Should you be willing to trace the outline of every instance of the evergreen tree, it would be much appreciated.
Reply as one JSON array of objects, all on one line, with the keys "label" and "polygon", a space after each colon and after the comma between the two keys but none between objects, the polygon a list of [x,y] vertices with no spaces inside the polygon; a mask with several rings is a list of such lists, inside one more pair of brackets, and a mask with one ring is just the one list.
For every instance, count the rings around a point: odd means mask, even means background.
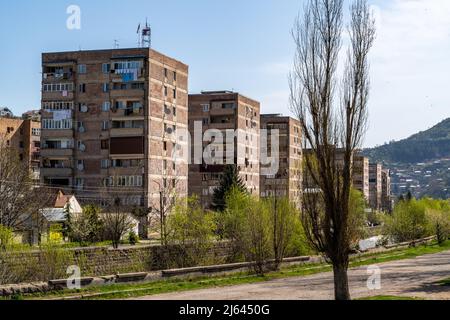
[{"label": "evergreen tree", "polygon": [[248,193],[244,183],[239,175],[236,165],[227,165],[221,178],[219,187],[214,191],[213,199],[212,204],[212,209],[218,211],[224,211],[226,207],[226,197],[229,192],[234,188],[238,190],[243,193]]},{"label": "evergreen tree", "polygon": [[406,194],[406,199],[407,201],[411,201],[413,198],[411,191],[408,191],[407,196]]}]

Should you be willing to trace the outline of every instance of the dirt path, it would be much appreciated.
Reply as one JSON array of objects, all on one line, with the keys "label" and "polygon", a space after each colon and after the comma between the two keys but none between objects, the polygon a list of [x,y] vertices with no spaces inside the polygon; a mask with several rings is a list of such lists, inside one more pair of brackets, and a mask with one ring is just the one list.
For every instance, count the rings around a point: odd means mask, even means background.
[{"label": "dirt path", "polygon": [[[385,263],[377,265],[381,272],[381,290],[369,290],[367,284],[369,276],[367,266],[353,269],[348,272],[352,298],[358,298],[381,295],[389,295],[415,297],[430,299],[450,299],[450,287],[437,286],[435,282],[450,277],[450,251],[442,253],[427,255],[411,259]],[[322,273],[309,276],[280,279],[259,283],[182,292],[142,297],[137,299],[144,300],[318,300],[333,299],[333,288],[332,273]]]}]

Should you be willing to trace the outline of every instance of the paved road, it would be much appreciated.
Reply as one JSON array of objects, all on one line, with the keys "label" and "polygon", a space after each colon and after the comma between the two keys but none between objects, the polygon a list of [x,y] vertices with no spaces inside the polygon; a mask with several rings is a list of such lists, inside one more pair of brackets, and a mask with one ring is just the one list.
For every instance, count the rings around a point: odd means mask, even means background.
[{"label": "paved road", "polygon": [[[450,288],[436,285],[436,281],[450,277],[450,251],[436,254],[423,256],[413,259],[390,262],[377,265],[381,271],[381,290],[369,290],[367,286],[368,276],[368,267],[355,268],[349,271],[349,279],[352,298],[359,298],[380,295],[389,295],[415,297],[430,299],[445,299],[450,300]],[[333,299],[333,288],[332,273],[323,273],[309,276],[280,279],[259,283],[182,292],[142,297],[141,300],[322,300]]]}]

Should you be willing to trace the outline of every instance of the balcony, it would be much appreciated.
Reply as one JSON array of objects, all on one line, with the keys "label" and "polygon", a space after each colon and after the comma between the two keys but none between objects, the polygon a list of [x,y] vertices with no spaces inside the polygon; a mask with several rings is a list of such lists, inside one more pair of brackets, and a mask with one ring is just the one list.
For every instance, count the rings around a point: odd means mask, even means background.
[{"label": "balcony", "polygon": [[74,134],[72,129],[62,129],[64,130],[58,129],[42,129],[41,134],[41,139],[46,138],[73,138]]},{"label": "balcony", "polygon": [[60,148],[44,148],[40,150],[42,158],[43,157],[69,157],[73,156],[73,149],[65,148],[66,149]]},{"label": "balcony", "polygon": [[120,137],[139,136],[143,136],[144,134],[144,128],[114,128],[110,130],[110,136],[113,137]]},{"label": "balcony", "polygon": [[236,110],[231,108],[212,108],[210,111],[210,115],[213,116],[233,116],[236,114]]},{"label": "balcony", "polygon": [[71,177],[73,173],[73,169],[71,168],[41,168],[40,171],[40,175],[44,177]]}]

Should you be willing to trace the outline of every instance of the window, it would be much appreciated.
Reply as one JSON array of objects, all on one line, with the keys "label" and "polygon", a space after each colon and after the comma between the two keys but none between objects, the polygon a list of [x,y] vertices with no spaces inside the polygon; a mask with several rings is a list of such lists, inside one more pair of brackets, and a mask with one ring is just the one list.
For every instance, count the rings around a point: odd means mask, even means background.
[{"label": "window", "polygon": [[104,120],[103,122],[102,120],[102,130],[105,131],[109,129],[109,122],[108,120]]},{"label": "window", "polygon": [[103,83],[102,88],[102,89],[104,93],[109,92],[109,85],[108,83]]},{"label": "window", "polygon": [[101,149],[104,150],[108,150],[109,148],[109,140],[101,140]]},{"label": "window", "polygon": [[78,73],[81,74],[86,74],[87,69],[85,64],[81,64],[79,65],[78,66]]},{"label": "window", "polygon": [[173,75],[174,81],[177,81],[177,72],[175,71],[174,70]]},{"label": "window", "polygon": [[173,116],[176,117],[177,115],[177,109],[175,105],[173,108]]},{"label": "window", "polygon": [[105,75],[106,74],[110,73],[110,67],[111,67],[109,63],[103,63],[102,66],[102,71]]},{"label": "window", "polygon": [[210,105],[208,104],[204,104],[202,105],[203,111],[204,112],[209,112],[210,108]]},{"label": "window", "polygon": [[139,187],[143,186],[143,177],[141,176],[116,176],[114,177],[110,177],[106,183],[110,183],[108,184],[112,186],[125,187]]},{"label": "window", "polygon": [[59,101],[53,101],[51,102],[43,102],[42,104],[42,108],[45,110],[69,110],[73,109],[73,102]]},{"label": "window", "polygon": [[32,128],[32,135],[35,136],[40,136],[41,134],[41,129],[39,128]]},{"label": "window", "polygon": [[19,145],[20,148],[24,148],[24,143],[25,142],[21,141],[20,140]]},{"label": "window", "polygon": [[54,83],[52,84],[44,84],[43,87],[43,91],[46,92],[56,92],[73,91],[74,87],[73,83]]},{"label": "window", "polygon": [[78,191],[80,191],[84,189],[84,179],[80,178],[76,178],[75,181],[75,186]]},{"label": "window", "polygon": [[110,111],[111,103],[109,101],[105,101],[104,103],[103,101],[102,107],[102,111],[104,112],[108,112]]},{"label": "window", "polygon": [[168,94],[168,90],[167,86],[164,86],[164,96],[166,96],[167,98]]},{"label": "window", "polygon": [[101,167],[102,169],[106,169],[109,168],[110,164],[110,163],[109,159],[102,159],[101,162]]},{"label": "window", "polygon": [[80,84],[79,87],[79,92],[81,93],[85,93],[86,91],[86,84]]},{"label": "window", "polygon": [[176,99],[177,97],[177,93],[176,89],[173,89],[173,98]]},{"label": "window", "polygon": [[168,69],[166,68],[164,68],[164,75],[166,79],[168,75]]},{"label": "window", "polygon": [[166,151],[167,151],[167,142],[163,142],[163,150]]},{"label": "window", "polygon": [[49,119],[43,119],[42,122],[42,127],[43,129],[56,130],[67,130],[72,129],[72,119],[57,120]]}]

